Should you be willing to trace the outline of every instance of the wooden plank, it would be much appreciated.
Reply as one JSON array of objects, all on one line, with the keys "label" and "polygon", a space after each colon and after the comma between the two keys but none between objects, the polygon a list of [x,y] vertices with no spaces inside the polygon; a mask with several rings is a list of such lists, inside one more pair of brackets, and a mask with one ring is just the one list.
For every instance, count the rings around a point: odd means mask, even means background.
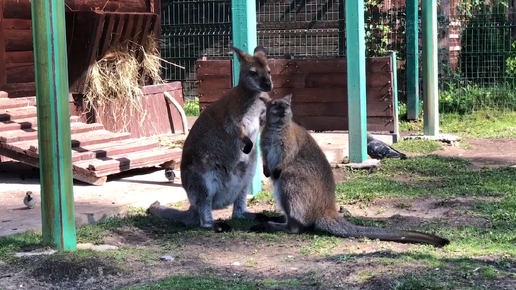
[{"label": "wooden plank", "polygon": [[[342,102],[347,100],[347,88],[274,88],[270,94],[271,98],[279,98],[287,95],[291,93],[293,94],[293,102],[298,103],[334,102]],[[221,98],[221,96],[230,89],[220,89],[206,90],[200,86],[198,90],[201,103],[209,104]],[[391,96],[392,86],[383,86],[381,87],[368,87],[366,98],[369,99],[378,99],[391,100]]]},{"label": "wooden plank", "polygon": [[[3,88],[3,87],[7,82],[6,69],[5,67],[6,57],[5,40],[4,29],[0,29],[0,88],[4,89]],[[3,13],[2,9],[0,9],[0,22],[4,23],[3,22],[4,20]],[[1,3],[3,8],[3,2],[2,4],[0,0],[0,5]]]},{"label": "wooden plank", "polygon": [[[28,129],[32,128],[36,129],[37,127],[37,117],[32,117],[34,118],[27,118],[14,120],[12,121],[8,121],[0,122],[0,134],[5,131],[18,130]],[[74,122],[78,122],[79,118],[78,116],[71,116],[70,118],[70,122],[72,123]]]},{"label": "wooden plank", "polygon": [[142,151],[157,148],[161,145],[155,141],[147,140],[135,140],[133,141],[129,140],[121,142],[118,141],[89,146],[81,147],[74,148],[72,154],[72,162],[77,162],[82,160],[86,160],[96,158],[102,158],[131,153],[138,151]]},{"label": "wooden plank", "polygon": [[34,61],[30,62],[24,63],[12,63],[6,64],[6,69],[7,83],[22,83],[35,82],[35,72]]},{"label": "wooden plank", "polygon": [[27,51],[6,52],[5,55],[5,62],[8,63],[25,63],[34,62],[34,55],[32,50]]},{"label": "wooden plank", "polygon": [[143,164],[158,164],[164,162],[163,160],[169,160],[181,154],[181,149],[169,149],[159,148],[161,149],[145,150],[147,151],[136,152],[114,156],[76,162],[73,164],[78,167],[85,168],[92,171],[100,172],[112,171],[114,169],[119,171],[119,172],[140,167],[144,167]]},{"label": "wooden plank", "polygon": [[3,86],[3,90],[7,92],[8,93],[10,97],[31,96],[35,96],[35,82],[31,82],[27,83],[15,83],[9,84],[9,83]]},{"label": "wooden plank", "polygon": [[[39,157],[32,157],[27,155],[23,152],[17,152],[9,150],[0,146],[0,155],[5,156],[14,160],[16,160],[37,168],[39,167]],[[73,178],[80,181],[90,184],[95,185],[103,185],[107,181],[107,177],[103,176],[104,177],[98,177],[94,176],[91,172],[86,172],[80,169],[78,171],[75,166],[71,166],[73,167]]]},{"label": "wooden plank", "polygon": [[[147,5],[145,0],[85,0],[78,1],[76,0],[65,0],[65,11],[91,11],[97,9],[107,12],[115,11],[122,12],[149,12]],[[31,19],[31,1],[35,0],[3,0],[3,13],[5,18]]]},{"label": "wooden plank", "polygon": [[108,15],[110,14],[106,15],[106,19],[107,25],[105,25],[102,41],[99,43],[103,44],[100,46],[100,50],[98,51],[98,55],[103,56],[105,55],[110,47],[110,44],[112,40],[113,36],[113,30],[116,20],[117,16],[115,15]]},{"label": "wooden plank", "polygon": [[33,49],[33,37],[32,30],[3,30],[4,37],[5,41],[5,52],[18,51],[28,51]]},{"label": "wooden plank", "polygon": [[123,29],[121,42],[123,42],[130,39],[131,34],[133,30],[134,25],[136,16],[131,14],[126,18],[126,20],[124,25],[124,29]]},{"label": "wooden plank", "polygon": [[[71,148],[106,143],[123,140],[129,139],[131,137],[129,133],[116,133],[110,132],[106,130],[101,130],[91,131],[92,130],[82,133],[72,134],[71,139]],[[17,142],[6,144],[8,143],[3,143],[3,147],[11,150],[21,152],[30,151],[35,156],[37,156],[38,148],[38,143],[35,139],[30,141]],[[32,154],[28,152],[27,154]]]},{"label": "wooden plank", "polygon": [[11,109],[25,107],[30,106],[34,106],[36,103],[35,98],[25,98],[13,99],[8,98],[4,99],[0,99],[0,110],[5,109]]},{"label": "wooden plank", "polygon": [[118,15],[116,24],[114,31],[115,36],[113,38],[112,42],[110,46],[112,47],[116,47],[119,44],[122,37],[122,33],[125,25],[125,22],[128,17],[127,15]]},{"label": "wooden plank", "polygon": [[[34,140],[37,142],[38,136],[38,131],[34,128],[27,128],[29,129],[7,131],[1,132],[0,139],[0,143],[10,143],[27,141]],[[70,124],[71,130],[71,134],[77,134],[86,132],[90,132],[96,130],[103,129],[102,124],[91,124],[79,123],[75,122]]]},{"label": "wooden plank", "polygon": [[[269,59],[268,63],[271,70],[271,75],[277,75],[301,73],[346,73],[346,58],[315,58],[313,59]],[[196,65],[196,71],[198,76],[211,75],[229,75],[231,72],[231,60],[197,60]],[[386,73],[391,71],[390,58],[388,57],[377,57],[373,58],[366,58],[366,72],[382,72]]]},{"label": "wooden plank", "polygon": [[[341,117],[310,116],[309,116],[304,117],[296,117],[293,119],[308,130],[321,131],[348,130],[348,118],[343,116]],[[367,131],[393,131],[394,127],[392,118],[387,118],[385,117],[379,118],[367,117]]]},{"label": "wooden plank", "polygon": [[[347,116],[348,108],[348,102],[332,102],[330,103],[294,103],[292,106],[292,111],[295,116],[303,117],[306,116],[326,116],[330,117],[337,116]],[[374,100],[367,100],[367,117],[389,117],[393,116],[393,108],[391,102],[385,102]]]},{"label": "wooden plank", "polygon": [[[206,89],[230,89],[232,86],[232,80],[231,75],[206,75],[202,76],[198,76],[197,78],[198,82],[200,88],[201,86]],[[273,82],[274,84],[274,79]]]},{"label": "wooden plank", "polygon": [[0,121],[5,121],[21,119],[26,118],[36,117],[37,115],[37,110],[35,106],[31,106],[31,107],[22,108],[10,109],[4,109],[0,110]]},{"label": "wooden plank", "polygon": [[222,75],[227,76],[225,75],[232,76],[232,60],[209,60],[205,61],[201,60],[196,60],[196,73],[197,77],[208,75]]},{"label": "wooden plank", "polygon": [[29,19],[4,19],[2,23],[2,28],[5,30],[11,29],[20,30],[31,30],[32,28],[32,21]]}]

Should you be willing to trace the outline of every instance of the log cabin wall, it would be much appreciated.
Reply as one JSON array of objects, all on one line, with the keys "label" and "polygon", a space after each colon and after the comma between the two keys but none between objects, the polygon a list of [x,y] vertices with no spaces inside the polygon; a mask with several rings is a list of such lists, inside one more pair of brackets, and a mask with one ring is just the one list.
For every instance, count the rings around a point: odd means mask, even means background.
[{"label": "log cabin wall", "polygon": [[[1,23],[0,36],[0,90],[8,92],[9,97],[18,97],[35,95],[35,78],[33,48],[33,42],[31,12],[31,0],[0,0],[1,5],[0,18]],[[157,11],[159,18],[160,5],[160,1],[148,0],[65,0],[65,7],[66,11],[83,11],[100,10],[112,12],[153,12]]]}]

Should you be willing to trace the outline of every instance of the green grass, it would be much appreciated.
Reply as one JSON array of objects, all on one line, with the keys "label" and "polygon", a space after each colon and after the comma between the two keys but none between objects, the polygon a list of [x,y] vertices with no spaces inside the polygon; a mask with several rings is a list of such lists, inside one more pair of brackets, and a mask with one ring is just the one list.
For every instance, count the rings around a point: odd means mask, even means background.
[{"label": "green grass", "polygon": [[[458,158],[446,158],[435,156],[426,156],[405,160],[385,160],[379,171],[374,176],[358,171],[350,172],[351,178],[345,182],[337,185],[337,199],[339,203],[347,204],[361,202],[370,203],[378,198],[393,197],[414,198],[432,196],[448,199],[456,197],[464,197],[475,198],[480,201],[470,209],[472,215],[484,217],[491,221],[491,228],[487,229],[476,225],[451,226],[435,225],[430,225],[424,229],[432,232],[432,228],[439,228],[441,233],[455,242],[446,249],[451,252],[458,252],[470,254],[505,254],[516,255],[516,214],[514,210],[516,206],[516,168],[507,168],[472,170],[468,167],[469,162]],[[481,200],[488,197],[492,199],[486,200]]]},{"label": "green grass", "polygon": [[196,97],[194,101],[186,101],[184,105],[184,108],[186,116],[199,116],[200,112],[199,101],[198,97],[197,99]]},{"label": "green grass", "polygon": [[[508,112],[492,110],[484,110],[465,115],[461,115],[456,113],[444,113],[440,114],[440,132],[457,135],[464,138],[516,138],[516,112]],[[404,132],[423,133],[423,125],[422,121],[414,122],[400,121],[400,131]]]},{"label": "green grass", "polygon": [[123,290],[166,290],[170,289],[181,290],[204,290],[208,289],[213,290],[258,290],[259,288],[252,282],[239,279],[208,278],[201,276],[173,276],[151,284],[126,288]]},{"label": "green grass", "polygon": [[402,140],[399,142],[393,144],[392,147],[400,151],[405,152],[415,153],[422,154],[426,154],[434,152],[442,148],[443,147],[442,143],[436,141],[430,140],[415,140],[409,139],[407,140]]}]

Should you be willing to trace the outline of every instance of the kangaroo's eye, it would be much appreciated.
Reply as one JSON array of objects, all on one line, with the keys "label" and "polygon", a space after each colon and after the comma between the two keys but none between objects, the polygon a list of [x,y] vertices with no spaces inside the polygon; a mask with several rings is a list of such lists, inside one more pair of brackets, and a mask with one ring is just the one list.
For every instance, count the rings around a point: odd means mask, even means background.
[{"label": "kangaroo's eye", "polygon": [[257,72],[255,71],[250,71],[250,73],[252,76],[256,76],[257,74]]}]

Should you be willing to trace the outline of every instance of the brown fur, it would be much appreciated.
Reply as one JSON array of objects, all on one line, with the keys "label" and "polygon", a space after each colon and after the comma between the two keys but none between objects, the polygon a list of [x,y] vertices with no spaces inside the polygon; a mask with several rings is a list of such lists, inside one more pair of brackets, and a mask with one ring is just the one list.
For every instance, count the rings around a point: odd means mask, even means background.
[{"label": "brown fur", "polygon": [[[262,132],[260,145],[264,167],[264,175],[272,177],[276,202],[286,216],[251,227],[251,231],[266,231],[270,232],[281,231],[289,233],[299,233],[313,229],[328,232],[333,235],[341,237],[364,237],[389,241],[420,243],[426,243],[441,247],[448,244],[448,240],[437,236],[424,233],[372,227],[357,226],[352,224],[339,214],[336,207],[335,182],[331,166],[319,146],[310,134],[304,128],[292,121],[292,113],[290,106],[292,96],[288,95],[284,98],[270,101],[267,105],[266,122]],[[285,222],[278,222],[281,218]]]},{"label": "brown fur", "polygon": [[[265,106],[263,99],[272,88],[272,82],[264,48],[258,45],[253,56],[237,48],[233,48],[240,64],[240,75],[238,85],[231,89],[218,100],[204,110],[192,127],[184,143],[180,168],[182,184],[187,194],[191,207],[186,211],[180,211],[169,207],[161,206],[157,201],[149,207],[148,212],[154,215],[168,219],[182,222],[187,225],[200,225],[206,228],[212,228],[215,224],[211,210],[221,209],[233,204],[233,218],[243,218],[256,219],[262,216],[247,212],[246,203],[256,166],[257,148],[252,144],[257,140],[260,129],[264,122]],[[214,230],[228,229],[228,227],[217,225]]]}]

